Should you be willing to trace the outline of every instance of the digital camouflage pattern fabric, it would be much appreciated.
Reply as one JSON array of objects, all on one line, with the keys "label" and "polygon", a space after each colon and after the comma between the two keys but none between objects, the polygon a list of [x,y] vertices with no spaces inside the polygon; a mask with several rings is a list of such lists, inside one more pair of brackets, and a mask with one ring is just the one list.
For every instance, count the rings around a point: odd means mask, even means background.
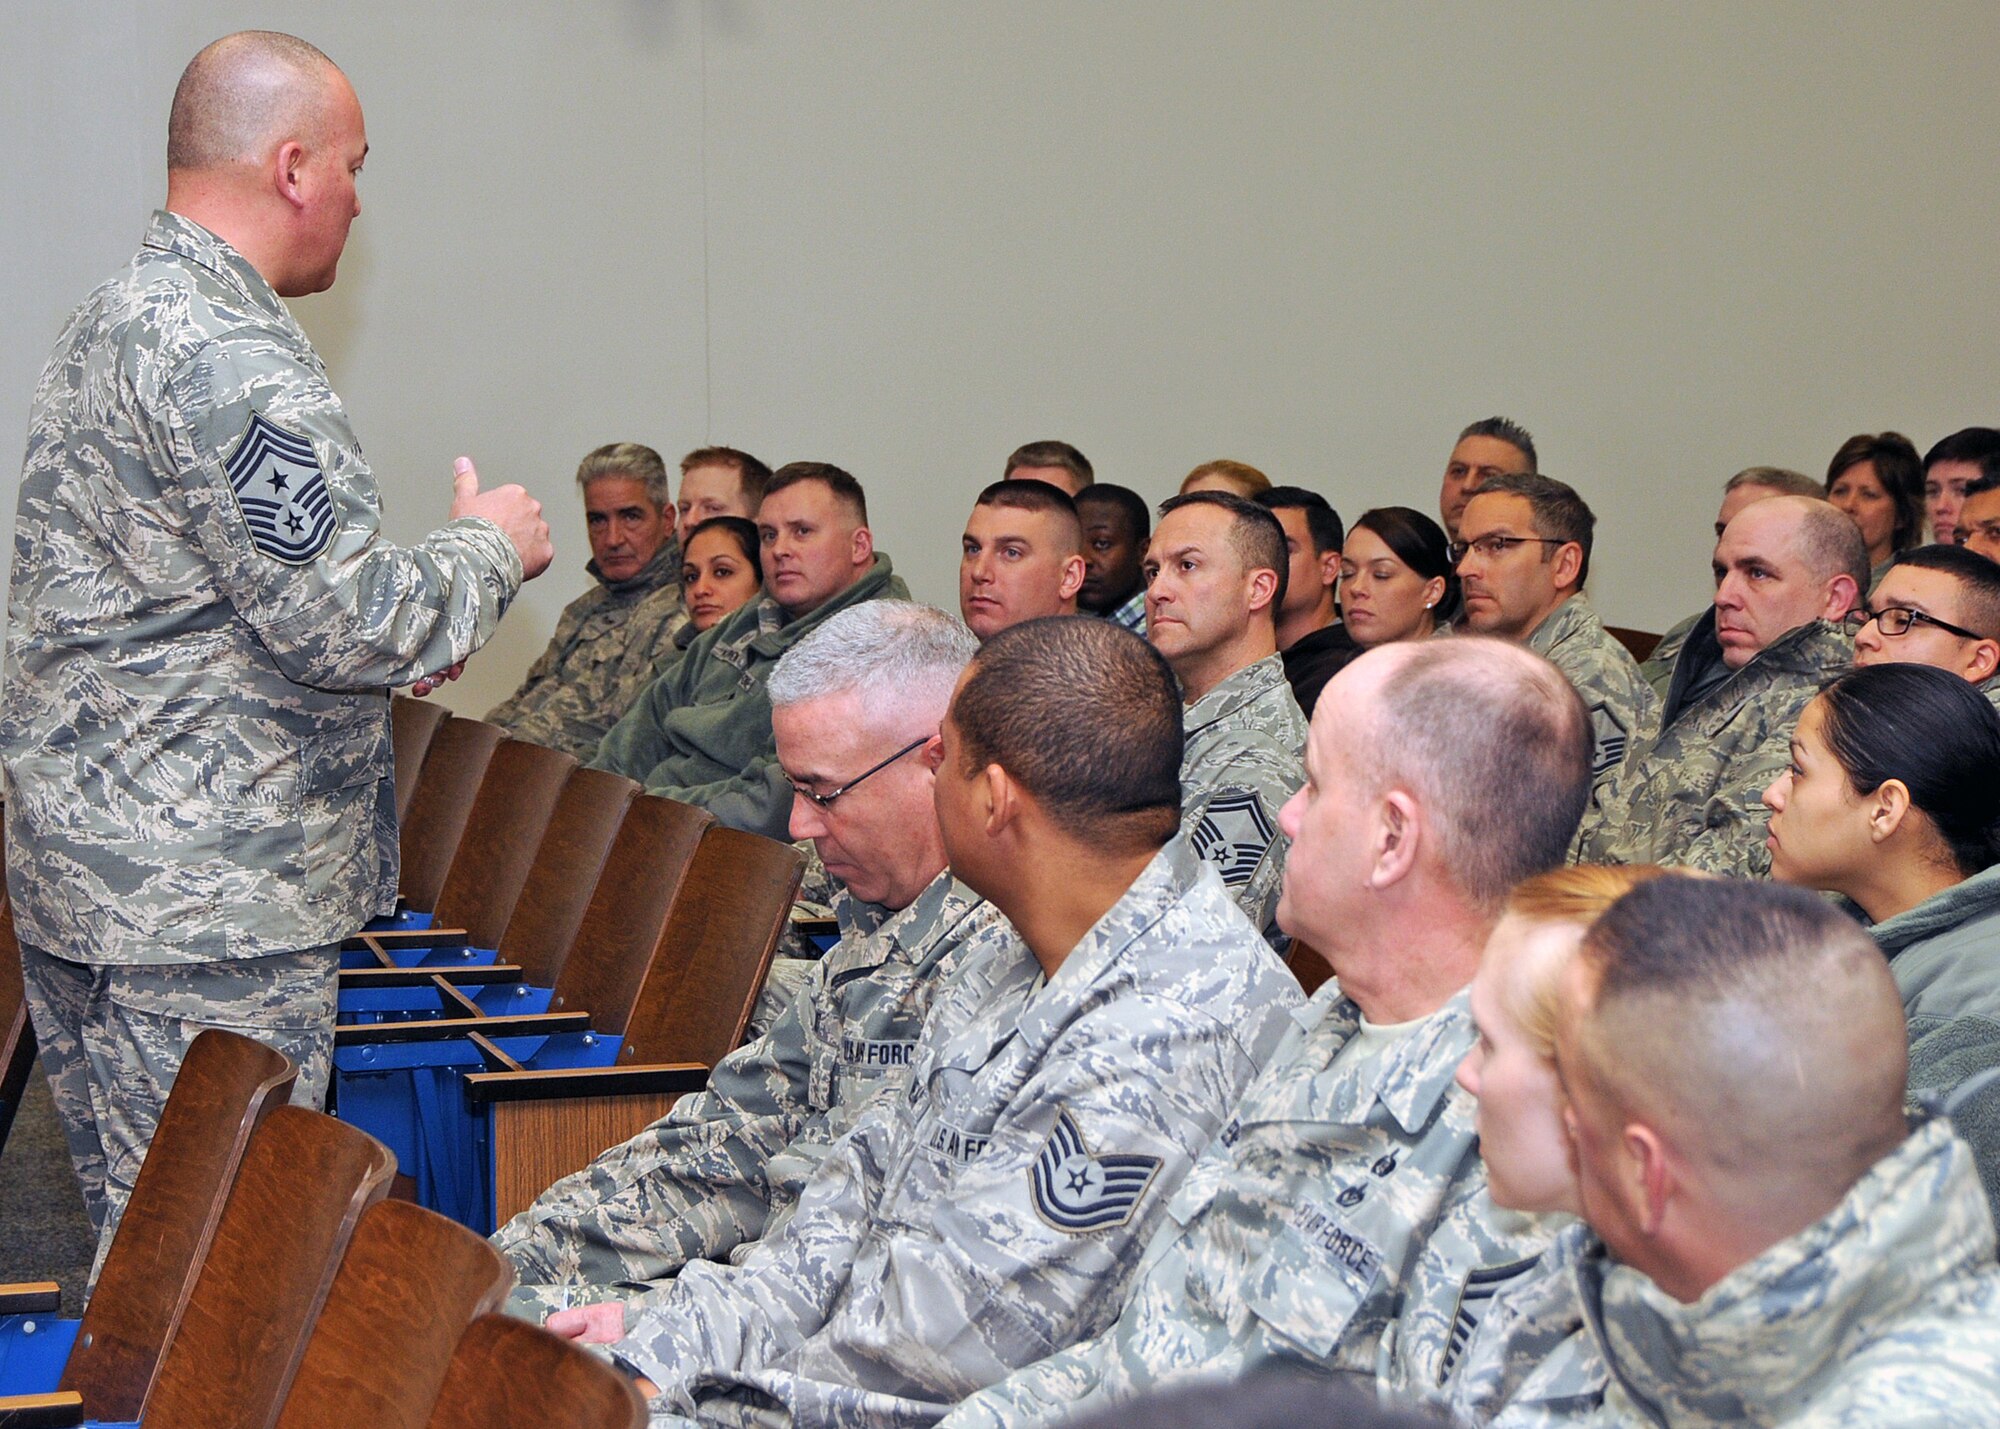
[{"label": "digital camouflage pattern fabric", "polygon": [[[1594,1238],[1553,1283],[1583,1326],[1528,1376],[1507,1406],[1490,1421],[1498,1429],[1550,1429],[1554,1426],[1785,1426],[1789,1429],[1990,1426],[2000,1399],[2000,1267],[1994,1266],[1995,1231],[1967,1149],[1944,1120],[1924,1125],[1866,1174],[1828,1216],[1732,1271],[1692,1305],[1676,1301],[1638,1272],[1611,1260]],[[1551,1296],[1540,1308],[1544,1327],[1560,1318],[1563,1304]]]},{"label": "digital camouflage pattern fabric", "polygon": [[682,653],[675,637],[690,623],[680,587],[681,551],[678,539],[669,535],[647,565],[627,581],[607,582],[593,560],[586,568],[596,584],[564,609],[547,648],[529,669],[519,689],[484,717],[516,737],[561,750],[587,761],[593,757],[601,740],[659,671]]},{"label": "digital camouflage pattern fabric", "polygon": [[317,355],[283,303],[247,261],[202,227],[159,212],[133,262],[73,312],[34,395],[16,530],[0,723],[10,884],[21,941],[78,961],[117,966],[257,957],[333,943],[393,904],[398,869],[387,691],[465,658],[491,635],[523,578],[518,556],[493,522],[462,518],[407,548],[382,539],[379,490]]},{"label": "digital camouflage pattern fabric", "polygon": [[1114,1314],[1146,1240],[1180,1179],[1276,1043],[1299,996],[1296,983],[1205,866],[1176,838],[1155,858],[1049,979],[1017,936],[961,962],[926,1022],[905,1091],[875,1100],[807,1186],[783,1235],[763,1241],[738,1267],[692,1265],[612,1350],[662,1388],[655,1416],[692,1415],[704,1422],[892,1426],[927,1424],[964,1395],[1097,1329]]},{"label": "digital camouflage pattern fabric", "polygon": [[1276,947],[1288,943],[1274,921],[1288,842],[1277,827],[1277,813],[1303,782],[1307,725],[1285,677],[1281,657],[1273,653],[1228,677],[1184,710],[1184,731],[1182,831],[1198,857],[1212,864],[1237,903]]},{"label": "digital camouflage pattern fabric", "polygon": [[1662,712],[1663,726],[1636,745],[1622,766],[1598,783],[1577,839],[1578,862],[1680,864],[1723,876],[1760,878],[1769,874],[1768,814],[1760,795],[1790,760],[1790,738],[1801,711],[1825,681],[1851,663],[1852,646],[1842,629],[1822,620],[1787,632],[1701,698],[1675,713]]},{"label": "digital camouflage pattern fabric", "polygon": [[812,968],[806,986],[767,1034],[722,1059],[702,1093],[682,1098],[665,1118],[553,1186],[494,1235],[522,1282],[510,1306],[523,1315],[639,1290],[673,1276],[690,1260],[726,1258],[786,1216],[808,1176],[873,1095],[902,1084],[926,1014],[948,969],[971,949],[1000,936],[1005,920],[945,872],[898,913],[840,898],[843,939]]},{"label": "digital camouflage pattern fabric", "polygon": [[1237,1378],[1265,1366],[1316,1371],[1414,1395],[1448,1382],[1455,1348],[1476,1329],[1481,1288],[1519,1274],[1546,1245],[1554,1226],[1498,1211],[1486,1196],[1470,1100],[1452,1080],[1475,1035],[1463,992],[1407,1032],[1363,1034],[1358,1009],[1329,982],[1295,1018],[1296,1025],[1173,1198],[1116,1321],[1101,1334],[1029,1367],[967,1401],[944,1421],[950,1426],[1013,1426],[1112,1409],[1147,1391],[1204,1378]]},{"label": "digital camouflage pattern fabric", "polygon": [[766,593],[698,636],[681,658],[661,672],[602,742],[591,765],[637,779],[650,792],[703,807],[726,825],[785,841],[792,793],[777,763],[766,682],[776,661],[805,635],[838,611],[874,598],[910,599],[886,555],[877,554],[870,572],[805,616],[793,619]]},{"label": "digital camouflage pattern fabric", "polygon": [[1669,628],[1646,660],[1639,664],[1640,673],[1659,700],[1664,700],[1673,677],[1675,664],[1685,643],[1694,629],[1713,609],[1709,606]]},{"label": "digital camouflage pattern fabric", "polygon": [[1622,763],[1636,739],[1654,723],[1658,700],[1627,649],[1609,633],[1585,596],[1576,595],[1563,602],[1529,634],[1527,647],[1551,661],[1578,691],[1589,714],[1593,733],[1592,777],[1599,780]]}]

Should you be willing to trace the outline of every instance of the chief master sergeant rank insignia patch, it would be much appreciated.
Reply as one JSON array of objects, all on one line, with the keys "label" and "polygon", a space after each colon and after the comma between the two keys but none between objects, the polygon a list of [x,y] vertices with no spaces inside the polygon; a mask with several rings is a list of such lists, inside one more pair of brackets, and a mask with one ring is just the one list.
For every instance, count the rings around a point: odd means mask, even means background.
[{"label": "chief master sergeant rank insignia patch", "polygon": [[309,563],[325,549],[334,532],[335,520],[332,500],[311,442],[268,421],[255,412],[225,470],[256,549],[276,560],[293,565]]},{"label": "chief master sergeant rank insignia patch", "polygon": [[1081,1233],[1123,1225],[1163,1163],[1160,1158],[1131,1154],[1094,1156],[1086,1149],[1081,1133],[1066,1110],[1058,1110],[1055,1129],[1030,1170],[1033,1206],[1048,1224],[1060,1230]]}]

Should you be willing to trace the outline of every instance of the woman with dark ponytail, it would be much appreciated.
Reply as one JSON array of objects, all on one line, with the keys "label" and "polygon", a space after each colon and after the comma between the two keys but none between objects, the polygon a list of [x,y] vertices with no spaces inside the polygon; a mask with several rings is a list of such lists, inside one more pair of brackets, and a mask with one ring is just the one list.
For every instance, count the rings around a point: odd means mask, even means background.
[{"label": "woman with dark ponytail", "polygon": [[[1791,764],[1762,796],[1772,813],[1768,841],[1774,879],[1846,895],[1869,920],[1902,995],[1910,1037],[1910,1093],[1944,1096],[1982,1070],[2000,1066],[2000,713],[1975,687],[1951,672],[1919,664],[1884,664],[1856,670],[1833,681],[1804,709],[1793,736]],[[1958,1129],[1974,1148],[1989,1201],[2000,1215],[2000,1083],[1952,1111]]]}]

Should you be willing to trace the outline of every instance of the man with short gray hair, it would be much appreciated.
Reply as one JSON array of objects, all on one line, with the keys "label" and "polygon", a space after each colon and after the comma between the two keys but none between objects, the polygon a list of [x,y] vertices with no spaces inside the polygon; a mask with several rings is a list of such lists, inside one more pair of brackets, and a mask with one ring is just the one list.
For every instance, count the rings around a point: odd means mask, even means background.
[{"label": "man with short gray hair", "polygon": [[518,737],[587,759],[663,663],[678,656],[675,638],[690,620],[681,593],[681,551],[666,465],[654,448],[626,441],[602,446],[585,456],[575,478],[583,496],[592,556],[586,567],[596,585],[564,608],[549,644],[513,695],[487,713],[486,719]]},{"label": "man with short gray hair", "polygon": [[722,1060],[702,1093],[680,1099],[667,1116],[548,1190],[494,1235],[522,1282],[509,1305],[517,1314],[534,1315],[667,1282],[691,1259],[725,1259],[784,1222],[809,1174],[870,1098],[906,1077],[911,1049],[945,970],[1001,923],[995,912],[948,873],[932,800],[939,720],[977,641],[958,621],[927,606],[881,599],[842,610],[782,656],[768,681],[780,764],[794,789],[790,833],[811,842],[845,889],[835,904],[841,940],[811,968],[802,991],[765,1034]]},{"label": "man with short gray hair", "polygon": [[1826,680],[1850,662],[1854,650],[1841,623],[1862,597],[1871,576],[1866,547],[1854,520],[1819,497],[1773,496],[1746,506],[1731,520],[1715,550],[1716,595],[1711,609],[1695,627],[1677,659],[1657,728],[1600,784],[1579,836],[1579,859],[1590,862],[1683,864],[1726,876],[1763,877],[1771,866],[1762,793],[1789,761],[1791,734],[1801,710]]}]

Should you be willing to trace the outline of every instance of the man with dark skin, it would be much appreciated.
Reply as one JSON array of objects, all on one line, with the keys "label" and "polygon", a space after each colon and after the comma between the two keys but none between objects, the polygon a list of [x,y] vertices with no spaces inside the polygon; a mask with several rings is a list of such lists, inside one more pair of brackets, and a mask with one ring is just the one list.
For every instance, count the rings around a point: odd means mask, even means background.
[{"label": "man with dark skin", "polygon": [[1083,489],[1076,499],[1077,512],[1083,523],[1085,576],[1076,600],[1081,610],[1113,621],[1136,634],[1145,633],[1145,586],[1143,562],[1151,530],[1150,514],[1143,499],[1125,487],[1098,482]]}]

